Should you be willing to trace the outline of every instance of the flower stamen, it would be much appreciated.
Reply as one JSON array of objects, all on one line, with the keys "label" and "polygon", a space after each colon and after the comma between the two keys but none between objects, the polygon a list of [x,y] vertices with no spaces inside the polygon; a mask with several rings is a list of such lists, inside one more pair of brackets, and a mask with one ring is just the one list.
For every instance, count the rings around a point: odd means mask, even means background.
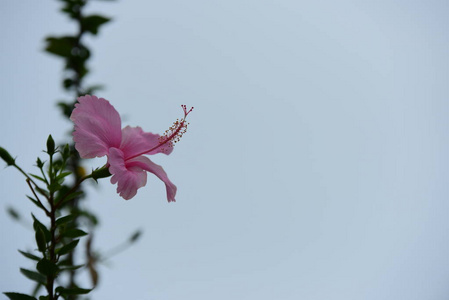
[{"label": "flower stamen", "polygon": [[186,105],[181,105],[184,112],[184,116],[181,120],[177,119],[170,128],[166,130],[164,134],[159,139],[159,147],[163,147],[162,150],[163,152],[169,151],[164,147],[173,148],[176,143],[180,141],[180,140],[183,135],[187,130],[189,123],[186,123],[186,118],[188,114],[192,111],[194,107],[191,108],[187,111]]},{"label": "flower stamen", "polygon": [[165,153],[169,152],[169,148],[173,148],[176,143],[180,140],[183,135],[187,130],[189,123],[186,122],[186,118],[190,112],[195,108],[191,107],[188,111],[186,105],[181,105],[184,112],[184,116],[180,120],[178,119],[165,131],[163,135],[159,137],[159,144],[156,146],[144,152],[134,155],[131,157],[127,158],[127,160],[131,159],[135,157],[149,153],[156,149],[161,148],[161,152]]}]

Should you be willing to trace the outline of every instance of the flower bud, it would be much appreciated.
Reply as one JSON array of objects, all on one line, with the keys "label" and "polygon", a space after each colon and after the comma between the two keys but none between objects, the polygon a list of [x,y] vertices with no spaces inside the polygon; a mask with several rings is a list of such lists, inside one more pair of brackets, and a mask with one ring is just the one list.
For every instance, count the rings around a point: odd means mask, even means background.
[{"label": "flower bud", "polygon": [[97,169],[92,172],[91,177],[96,181],[101,178],[106,178],[112,176],[110,173],[108,168],[104,167],[104,168]]},{"label": "flower bud", "polygon": [[55,143],[51,135],[50,134],[47,140],[47,152],[49,155],[53,155],[55,152]]}]

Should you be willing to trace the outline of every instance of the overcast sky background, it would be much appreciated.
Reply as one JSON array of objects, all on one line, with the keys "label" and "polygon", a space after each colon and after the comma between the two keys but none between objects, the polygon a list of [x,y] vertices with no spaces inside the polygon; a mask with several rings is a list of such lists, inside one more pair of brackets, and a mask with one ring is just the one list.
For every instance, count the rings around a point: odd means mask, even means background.
[{"label": "overcast sky background", "polygon": [[[129,202],[119,197],[108,179],[90,187],[88,205],[98,213],[102,224],[95,237],[95,246],[103,251],[114,247],[139,227],[145,232],[139,243],[101,267],[100,286],[92,293],[93,299],[175,300],[282,299],[290,300],[411,299],[439,300],[449,298],[449,207],[448,196],[449,30],[447,1],[382,0],[378,1],[219,0],[163,1],[128,0],[115,2],[97,1],[87,9],[113,17],[114,21],[104,27],[99,37],[86,39],[93,53],[88,83],[107,85],[97,96],[108,99],[122,115],[123,125],[141,126],[145,131],[162,132],[183,114],[179,105],[195,106],[188,131],[171,155],[150,157],[164,168],[178,188],[177,203],[166,203],[164,184],[149,174],[149,183]],[[50,132],[59,143],[66,140],[73,124],[61,117],[55,101],[68,98],[60,87],[62,61],[43,52],[45,36],[73,33],[76,27],[58,12],[60,1],[1,0],[0,5],[0,145],[6,148],[28,172],[37,170],[32,167]],[[10,205],[20,210],[26,220],[34,206],[23,195],[29,193],[24,179],[12,168],[0,169],[0,212],[1,256],[0,291],[29,291],[32,284],[19,273],[18,267],[30,267],[29,263],[16,249],[33,249],[33,232],[10,219],[4,209]],[[98,167],[106,161],[100,158],[85,165]]]}]

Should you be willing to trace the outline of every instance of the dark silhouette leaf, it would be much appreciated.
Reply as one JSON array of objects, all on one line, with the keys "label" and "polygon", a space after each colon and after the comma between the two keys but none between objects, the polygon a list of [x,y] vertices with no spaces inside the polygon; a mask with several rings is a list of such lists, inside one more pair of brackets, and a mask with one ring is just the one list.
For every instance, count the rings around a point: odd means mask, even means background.
[{"label": "dark silhouette leaf", "polygon": [[37,300],[36,298],[25,294],[9,292],[5,292],[7,293],[3,293],[11,300]]},{"label": "dark silhouette leaf", "polygon": [[66,254],[70,252],[78,245],[79,241],[80,240],[74,240],[68,244],[56,250],[56,252],[58,255],[62,255]]},{"label": "dark silhouette leaf", "polygon": [[46,277],[41,274],[37,272],[21,268],[20,267],[20,272],[26,277],[29,279],[45,285],[46,283]]},{"label": "dark silhouette leaf", "polygon": [[91,16],[84,17],[81,21],[82,29],[95,35],[97,34],[100,26],[110,21],[112,19],[97,15],[89,15]]}]

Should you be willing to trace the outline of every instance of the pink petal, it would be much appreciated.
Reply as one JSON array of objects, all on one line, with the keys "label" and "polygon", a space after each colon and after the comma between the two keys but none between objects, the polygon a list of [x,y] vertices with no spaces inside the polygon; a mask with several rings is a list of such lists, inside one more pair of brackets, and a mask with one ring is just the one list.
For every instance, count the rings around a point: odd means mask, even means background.
[{"label": "pink petal", "polygon": [[[132,127],[128,126],[122,129],[122,138],[120,148],[125,154],[125,159],[138,155],[147,154],[151,154],[162,153],[169,154],[173,151],[172,147],[165,146],[159,147],[160,145],[159,141],[160,137],[160,134],[147,133],[143,131],[140,127]],[[152,149],[152,151],[147,151]]]},{"label": "pink petal", "polygon": [[93,96],[87,95],[78,98],[78,102],[75,107],[70,118],[75,124],[75,130],[73,134],[75,146],[81,157],[86,158],[100,157],[106,155],[111,147],[119,148],[121,140],[121,120],[119,114],[107,100]]},{"label": "pink petal", "polygon": [[162,167],[154,163],[148,158],[143,156],[140,156],[127,161],[126,165],[129,167],[137,167],[145,170],[152,173],[165,183],[166,187],[167,198],[168,202],[175,202],[175,197],[177,189],[175,185],[169,180],[167,175],[165,171],[164,171]]},{"label": "pink petal", "polygon": [[117,193],[126,200],[133,198],[136,194],[138,189],[146,185],[147,179],[147,174],[141,167],[127,164],[124,159],[124,153],[120,149],[114,148],[110,148],[108,158],[109,170],[112,175],[111,182],[113,184],[117,183]]}]

